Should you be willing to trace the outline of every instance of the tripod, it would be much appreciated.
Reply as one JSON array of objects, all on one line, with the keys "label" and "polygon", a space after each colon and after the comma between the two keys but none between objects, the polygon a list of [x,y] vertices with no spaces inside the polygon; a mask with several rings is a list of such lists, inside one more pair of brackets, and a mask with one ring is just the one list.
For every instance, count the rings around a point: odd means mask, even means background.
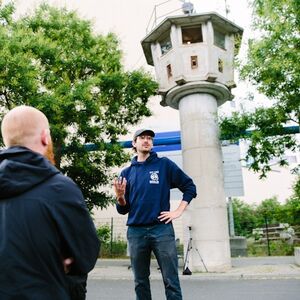
[{"label": "tripod", "polygon": [[[189,259],[190,251],[191,251],[193,247],[192,243],[191,230],[192,229],[191,226],[188,226],[189,230],[189,239],[186,254],[183,267],[183,275],[192,275],[192,273],[188,267],[189,263]],[[206,271],[207,273],[208,271],[208,270],[202,258],[198,249],[199,248],[195,248],[196,252],[197,252]]]}]

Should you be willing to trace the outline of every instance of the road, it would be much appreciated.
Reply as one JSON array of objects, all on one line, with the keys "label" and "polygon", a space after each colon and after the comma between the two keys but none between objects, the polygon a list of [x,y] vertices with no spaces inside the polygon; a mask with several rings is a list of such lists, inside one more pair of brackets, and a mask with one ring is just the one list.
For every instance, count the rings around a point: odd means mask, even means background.
[{"label": "road", "polygon": [[[300,279],[253,279],[213,279],[215,280],[192,279],[191,277],[181,281],[184,300],[270,300],[296,300],[300,299]],[[92,279],[88,281],[88,287],[87,300],[135,300],[133,281],[128,279],[116,280]],[[152,280],[151,284],[152,288],[152,296],[153,300],[161,300],[165,299],[164,292],[164,288],[161,280]]]}]

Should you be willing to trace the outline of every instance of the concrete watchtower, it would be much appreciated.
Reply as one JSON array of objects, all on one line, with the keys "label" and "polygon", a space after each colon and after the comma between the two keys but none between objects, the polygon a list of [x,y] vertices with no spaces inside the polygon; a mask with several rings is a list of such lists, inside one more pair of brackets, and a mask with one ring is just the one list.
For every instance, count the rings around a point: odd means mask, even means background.
[{"label": "concrete watchtower", "polygon": [[235,87],[233,75],[233,68],[234,56],[238,49],[243,30],[225,18],[215,13],[206,13],[204,14],[190,14],[178,16],[168,17],[152,30],[142,41],[142,45],[148,64],[154,65],[157,79],[159,83],[159,92],[162,96],[161,105],[179,109],[180,115],[182,152],[184,169],[193,179],[197,186],[198,196],[191,203],[184,215],[183,223],[186,231],[190,225],[193,245],[189,261],[189,267],[194,271],[204,271],[202,259],[209,271],[220,271],[231,267],[227,214],[223,182],[223,174],[222,157],[217,120],[217,108],[226,101],[234,99],[230,89]]}]

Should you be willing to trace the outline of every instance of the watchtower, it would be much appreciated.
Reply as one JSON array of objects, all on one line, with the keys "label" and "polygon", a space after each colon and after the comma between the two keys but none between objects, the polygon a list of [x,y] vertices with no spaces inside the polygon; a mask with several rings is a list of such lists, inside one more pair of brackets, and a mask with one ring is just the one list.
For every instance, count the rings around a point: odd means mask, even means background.
[{"label": "watchtower", "polygon": [[[147,63],[154,66],[157,80],[159,84],[159,92],[162,97],[161,105],[178,109],[180,113],[181,135],[181,141],[184,169],[193,179],[197,185],[198,195],[190,204],[184,216],[183,222],[186,230],[191,227],[191,233],[193,237],[194,248],[199,250],[204,261],[209,271],[222,271],[231,265],[226,203],[224,191],[222,157],[217,118],[218,107],[226,101],[234,99],[231,90],[235,87],[234,76],[234,57],[238,50],[243,30],[232,22],[216,13],[193,14],[189,10],[188,14],[168,17],[153,29],[141,42]],[[192,251],[190,262],[192,271],[203,271],[203,264],[196,252]]]}]

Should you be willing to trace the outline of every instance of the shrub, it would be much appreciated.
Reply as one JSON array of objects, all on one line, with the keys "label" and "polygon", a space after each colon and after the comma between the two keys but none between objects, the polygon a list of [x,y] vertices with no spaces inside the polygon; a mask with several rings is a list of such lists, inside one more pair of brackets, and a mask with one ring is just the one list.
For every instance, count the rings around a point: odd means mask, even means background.
[{"label": "shrub", "polygon": [[[282,240],[277,240],[273,241],[270,241],[269,245],[270,247],[270,252],[271,256],[290,256],[294,254],[294,247],[298,246],[296,245],[298,244],[288,244],[286,241]],[[247,250],[248,256],[268,256],[268,246],[266,241],[259,241],[259,242],[251,240],[248,240]]]},{"label": "shrub", "polygon": [[103,258],[126,258],[127,243],[125,241],[121,240],[116,240],[118,241],[113,241],[112,243],[108,243],[104,244],[103,245],[101,248],[100,257]]},{"label": "shrub", "polygon": [[100,241],[101,241],[101,245],[103,245],[109,243],[110,239],[111,233],[110,227],[107,225],[103,225],[98,228],[97,228],[96,232],[97,230],[97,235]]}]

